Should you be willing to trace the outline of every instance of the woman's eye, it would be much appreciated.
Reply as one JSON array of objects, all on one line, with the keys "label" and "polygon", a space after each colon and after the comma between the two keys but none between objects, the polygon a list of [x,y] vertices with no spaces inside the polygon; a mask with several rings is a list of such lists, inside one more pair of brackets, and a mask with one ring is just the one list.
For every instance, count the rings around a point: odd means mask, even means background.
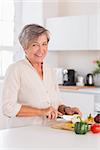
[{"label": "woman's eye", "polygon": [[47,46],[47,43],[43,43],[44,46]]},{"label": "woman's eye", "polygon": [[33,44],[33,47],[38,46],[35,44]]}]

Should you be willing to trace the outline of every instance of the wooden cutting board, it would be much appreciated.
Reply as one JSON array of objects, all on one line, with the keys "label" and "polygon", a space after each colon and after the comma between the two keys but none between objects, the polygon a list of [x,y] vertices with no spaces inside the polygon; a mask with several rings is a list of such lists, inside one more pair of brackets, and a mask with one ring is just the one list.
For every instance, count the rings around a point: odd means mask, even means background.
[{"label": "wooden cutting board", "polygon": [[54,123],[51,127],[56,129],[60,129],[67,130],[74,131],[74,127],[71,127],[70,124],[72,123],[68,122],[64,123],[66,122],[57,122],[59,123]]},{"label": "wooden cutting board", "polygon": [[[60,122],[56,123],[55,122],[52,126],[51,124],[51,128],[58,129],[66,130],[73,131],[74,131],[74,129],[73,125],[71,126],[72,123],[70,122]],[[88,131],[90,131],[90,124],[89,127]]]},{"label": "wooden cutting board", "polygon": [[59,89],[64,90],[62,89],[67,89],[65,90],[70,89],[68,90],[72,89],[70,90],[76,90],[88,88],[97,88],[94,86],[65,86],[59,85]]}]

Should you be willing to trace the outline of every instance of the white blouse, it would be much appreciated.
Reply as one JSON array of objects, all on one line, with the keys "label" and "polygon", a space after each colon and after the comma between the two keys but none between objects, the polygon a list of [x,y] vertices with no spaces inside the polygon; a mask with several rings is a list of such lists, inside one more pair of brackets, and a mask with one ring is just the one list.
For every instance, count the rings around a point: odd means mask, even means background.
[{"label": "white blouse", "polygon": [[21,126],[25,125],[34,124],[42,124],[48,120],[44,117],[16,117],[16,115],[19,111],[22,105],[32,106],[38,108],[45,108],[51,106],[55,107],[57,109],[60,104],[62,104],[62,102],[60,98],[59,97],[59,92],[58,87],[56,81],[55,74],[54,70],[45,65],[43,65],[43,80],[42,80],[35,69],[27,59],[23,59],[11,65],[10,66],[7,71],[4,84],[2,99],[3,103],[3,114],[9,117],[9,127]]}]

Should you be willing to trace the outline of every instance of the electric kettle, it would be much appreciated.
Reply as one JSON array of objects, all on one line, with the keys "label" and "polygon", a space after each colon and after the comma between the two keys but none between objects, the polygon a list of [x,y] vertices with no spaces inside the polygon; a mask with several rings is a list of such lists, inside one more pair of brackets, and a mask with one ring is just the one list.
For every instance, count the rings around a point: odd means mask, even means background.
[{"label": "electric kettle", "polygon": [[94,86],[94,83],[93,74],[90,73],[86,75],[86,86]]}]

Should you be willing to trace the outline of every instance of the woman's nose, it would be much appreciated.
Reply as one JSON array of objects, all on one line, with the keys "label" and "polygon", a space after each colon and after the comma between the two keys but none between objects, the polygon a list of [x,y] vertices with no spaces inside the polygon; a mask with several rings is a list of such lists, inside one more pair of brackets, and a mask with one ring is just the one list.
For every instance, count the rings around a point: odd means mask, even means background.
[{"label": "woman's nose", "polygon": [[39,45],[39,48],[40,52],[43,52],[44,50],[43,46],[41,45]]}]

